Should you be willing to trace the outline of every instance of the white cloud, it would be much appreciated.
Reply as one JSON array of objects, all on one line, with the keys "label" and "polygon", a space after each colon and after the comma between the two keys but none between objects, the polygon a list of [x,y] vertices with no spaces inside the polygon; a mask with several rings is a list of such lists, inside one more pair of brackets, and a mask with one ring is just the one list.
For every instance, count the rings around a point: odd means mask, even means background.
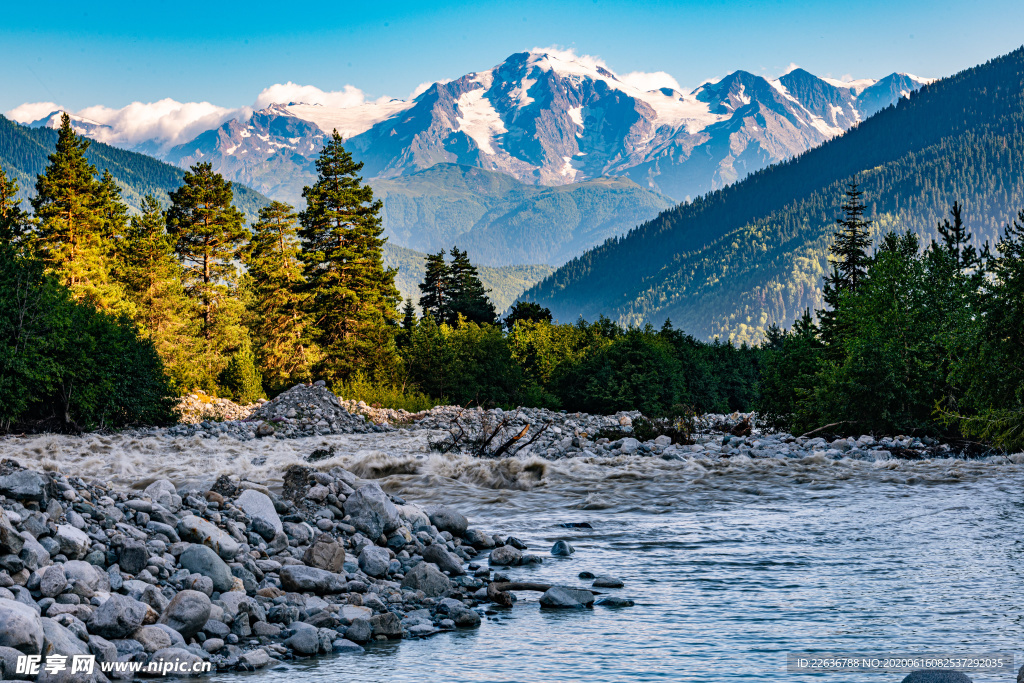
[{"label": "white cloud", "polygon": [[790,62],[788,66],[779,73],[779,77],[787,74],[797,69],[801,67],[794,62]]},{"label": "white cloud", "polygon": [[9,111],[4,114],[7,118],[23,124],[34,122],[46,116],[55,111],[62,109],[61,105],[51,102],[37,102],[33,103],[25,103]]},{"label": "white cloud", "polygon": [[683,89],[673,76],[663,71],[657,72],[632,72],[619,77],[619,80],[642,91],[650,91],[668,87],[680,93]]},{"label": "white cloud", "polygon": [[300,85],[289,81],[284,84],[276,84],[264,89],[258,95],[254,106],[258,109],[277,103],[286,104],[292,102],[312,104],[317,104],[334,108],[346,108],[360,105],[366,102],[365,94],[359,89],[351,85],[345,85],[341,91],[324,91],[314,86],[308,85]]}]

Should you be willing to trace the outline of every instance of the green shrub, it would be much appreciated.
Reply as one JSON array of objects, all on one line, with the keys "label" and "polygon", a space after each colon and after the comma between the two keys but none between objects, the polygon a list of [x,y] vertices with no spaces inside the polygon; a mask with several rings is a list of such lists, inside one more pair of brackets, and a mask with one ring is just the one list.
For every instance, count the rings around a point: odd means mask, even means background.
[{"label": "green shrub", "polygon": [[444,403],[444,401],[436,401],[427,395],[408,387],[398,387],[379,385],[371,382],[361,373],[356,373],[352,380],[334,386],[334,393],[344,400],[364,401],[370,406],[403,410],[414,413],[425,411]]},{"label": "green shrub", "polygon": [[222,390],[222,394],[240,404],[249,404],[266,397],[262,385],[262,376],[256,365],[256,359],[250,342],[247,337],[240,347],[232,356],[227,366],[222,372],[219,379]]}]

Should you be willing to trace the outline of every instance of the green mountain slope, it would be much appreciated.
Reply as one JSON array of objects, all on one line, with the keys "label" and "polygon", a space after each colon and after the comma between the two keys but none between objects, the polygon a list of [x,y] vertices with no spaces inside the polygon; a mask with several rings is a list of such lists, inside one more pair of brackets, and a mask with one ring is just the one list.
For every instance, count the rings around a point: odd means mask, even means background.
[{"label": "green mountain slope", "polygon": [[[488,295],[499,314],[507,309],[523,291],[550,274],[555,269],[547,265],[514,265],[499,267],[478,266],[479,274],[484,287],[489,291]],[[396,284],[403,298],[412,298],[414,303],[418,302],[420,294],[418,286],[423,280],[425,254],[389,243],[385,244],[383,257],[385,266],[399,270],[396,280]]]},{"label": "green mountain slope", "polygon": [[[145,195],[152,194],[165,205],[169,203],[168,192],[180,186],[184,170],[145,155],[120,149],[93,140],[85,155],[100,171],[109,170],[122,190],[124,202],[137,211]],[[21,198],[27,199],[34,191],[36,176],[44,171],[48,155],[53,151],[57,138],[57,131],[49,128],[26,128],[0,116],[0,168],[19,182]],[[234,204],[245,213],[248,222],[252,222],[262,207],[270,202],[266,197],[243,185],[234,184]]]},{"label": "green mountain slope", "polygon": [[550,307],[559,320],[572,320],[581,314],[590,320],[603,313],[624,323],[661,322],[670,317],[675,325],[701,337],[728,336],[741,341],[755,341],[772,322],[787,326],[806,307],[820,306],[821,278],[828,268],[827,252],[845,184],[855,177],[861,182],[877,230],[910,230],[929,240],[955,199],[964,204],[966,221],[977,241],[991,240],[1024,203],[1024,48],[933,84],[873,116],[848,133],[790,161],[762,170],[741,182],[665,212],[621,238],[612,239],[568,263],[522,296]]},{"label": "green mountain slope", "polygon": [[430,253],[455,244],[468,251],[474,263],[498,266],[519,263],[544,263],[558,265],[613,236],[621,235],[672,205],[671,200],[639,186],[627,178],[605,178],[555,187],[527,185],[506,174],[446,162],[407,176],[367,181],[384,204],[382,218],[386,233],[395,244]]}]

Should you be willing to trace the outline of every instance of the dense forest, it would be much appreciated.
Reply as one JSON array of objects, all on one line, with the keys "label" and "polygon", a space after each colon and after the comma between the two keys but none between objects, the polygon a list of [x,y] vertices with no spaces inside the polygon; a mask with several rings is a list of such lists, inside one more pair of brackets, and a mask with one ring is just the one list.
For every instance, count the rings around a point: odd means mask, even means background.
[{"label": "dense forest", "polygon": [[700,338],[720,337],[756,344],[771,325],[788,326],[804,309],[822,307],[822,281],[828,274],[833,219],[838,215],[844,187],[856,176],[868,198],[867,211],[873,221],[871,237],[877,245],[888,230],[915,233],[923,244],[938,236],[934,228],[955,201],[971,216],[974,245],[994,239],[1024,201],[1024,48],[930,85],[864,121],[844,135],[798,157],[756,173],[741,182],[664,212],[657,218],[573,260],[524,294],[523,299],[540,302],[563,321],[604,314],[623,324],[659,323],[669,318]]}]

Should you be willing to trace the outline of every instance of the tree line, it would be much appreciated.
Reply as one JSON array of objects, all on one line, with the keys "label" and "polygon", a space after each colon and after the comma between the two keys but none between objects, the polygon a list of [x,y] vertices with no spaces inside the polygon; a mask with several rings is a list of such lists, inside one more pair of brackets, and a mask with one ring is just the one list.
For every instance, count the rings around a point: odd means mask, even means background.
[{"label": "tree line", "polygon": [[870,222],[864,218],[864,197],[856,185],[849,187],[831,251],[835,264],[822,292],[825,306],[814,315],[807,310],[787,332],[772,326],[761,349],[758,408],[774,426],[800,432],[825,426],[837,433],[892,433],[961,436],[1013,450],[1024,446],[1024,256],[1024,211],[1004,229],[994,245],[975,246],[960,205],[955,202],[948,217],[937,226],[938,239],[923,247],[917,234],[887,232],[871,254]]}]

